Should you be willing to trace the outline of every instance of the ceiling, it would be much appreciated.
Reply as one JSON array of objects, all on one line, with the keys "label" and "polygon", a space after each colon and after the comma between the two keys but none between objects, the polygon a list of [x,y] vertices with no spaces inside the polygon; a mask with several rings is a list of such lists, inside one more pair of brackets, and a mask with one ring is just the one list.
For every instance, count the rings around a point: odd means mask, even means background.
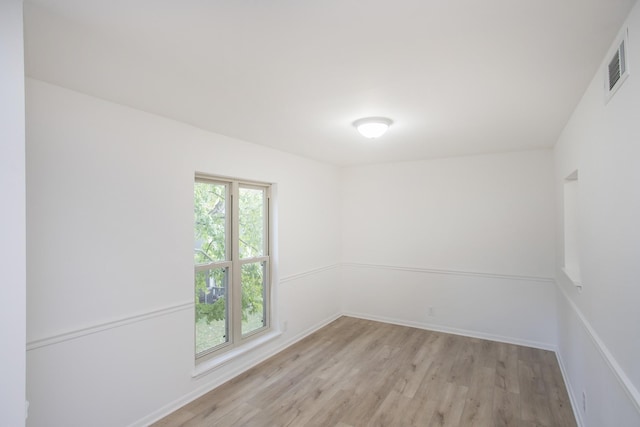
[{"label": "ceiling", "polygon": [[[25,0],[25,57],[28,76],[187,123],[211,131],[337,165],[353,165],[552,147],[636,0],[321,0]],[[367,140],[358,134],[351,122],[364,116],[387,116],[395,122],[381,139]]]}]

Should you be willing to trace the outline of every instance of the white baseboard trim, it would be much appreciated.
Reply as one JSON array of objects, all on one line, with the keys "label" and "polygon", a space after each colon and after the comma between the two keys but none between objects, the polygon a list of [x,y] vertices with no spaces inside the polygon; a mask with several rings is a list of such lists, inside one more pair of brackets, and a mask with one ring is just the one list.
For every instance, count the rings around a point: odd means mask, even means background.
[{"label": "white baseboard trim", "polygon": [[582,417],[582,414],[579,410],[579,403],[577,396],[574,392],[570,382],[569,381],[568,373],[563,359],[559,348],[555,353],[567,391],[575,418],[579,427],[585,427],[584,421]]},{"label": "white baseboard trim", "polygon": [[40,348],[83,337],[89,335],[124,326],[161,316],[192,308],[194,305],[194,301],[189,301],[146,312],[128,316],[121,317],[121,318],[87,327],[70,331],[63,333],[39,339],[33,340],[27,343],[26,347],[26,351],[31,351]]},{"label": "white baseboard trim", "polygon": [[552,351],[556,352],[556,346],[553,344],[508,337],[469,330],[450,327],[438,324],[410,321],[402,319],[392,318],[361,313],[349,312],[344,312],[343,315],[345,316],[404,326],[457,335],[474,338],[484,339],[486,340],[506,343]]},{"label": "white baseboard trim", "polygon": [[290,338],[268,352],[248,360],[246,362],[212,381],[206,383],[184,396],[168,404],[130,425],[129,427],[142,427],[147,426],[161,419],[194,400],[250,369],[289,347],[341,317],[343,314],[337,313],[327,318]]},{"label": "white baseboard trim", "polygon": [[[550,344],[495,335],[432,324],[422,323],[352,312],[344,312],[335,314],[285,341],[269,351],[251,359],[222,376],[218,377],[213,381],[206,383],[184,396],[168,404],[130,425],[129,427],[143,427],[158,421],[171,413],[203,395],[289,347],[332,322],[343,316],[375,321],[458,335],[463,336],[513,344],[553,351],[558,354],[555,345]],[[561,364],[561,369],[567,383],[565,372]],[[572,405],[575,411],[576,407],[572,399]],[[583,427],[582,423],[579,427]]]},{"label": "white baseboard trim", "polygon": [[577,395],[573,392],[562,356],[557,346],[550,344],[518,339],[473,331],[465,330],[438,325],[408,321],[377,316],[367,315],[360,313],[344,313],[345,316],[394,324],[402,326],[406,326],[469,337],[477,338],[506,343],[553,351],[556,355],[563,379],[566,386],[572,408],[578,427],[585,427],[585,423],[579,410]]},{"label": "white baseboard trim", "polygon": [[434,274],[476,277],[485,278],[515,280],[535,282],[554,283],[554,279],[549,277],[505,274],[467,271],[457,270],[441,269],[418,267],[400,266],[377,264],[373,264],[349,262],[345,262],[340,265],[347,267],[366,269],[377,269],[401,271]]},{"label": "white baseboard trim", "polygon": [[560,283],[556,282],[556,285],[578,319],[597,350],[628,397],[634,405],[636,410],[640,413],[640,393],[626,374],[615,358],[608,349],[597,333],[577,306],[568,295]]}]

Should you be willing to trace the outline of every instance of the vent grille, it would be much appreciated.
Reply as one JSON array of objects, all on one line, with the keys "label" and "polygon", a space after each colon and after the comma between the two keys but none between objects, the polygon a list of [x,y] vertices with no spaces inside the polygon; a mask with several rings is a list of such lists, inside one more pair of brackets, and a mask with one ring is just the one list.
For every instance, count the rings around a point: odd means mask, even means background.
[{"label": "vent grille", "polygon": [[614,51],[608,64],[606,72],[605,87],[607,95],[606,98],[608,101],[625,81],[629,74],[627,57],[626,59],[628,40],[628,33],[626,30],[618,40],[617,49]]},{"label": "vent grille", "polygon": [[614,56],[608,67],[609,71],[609,90],[612,90],[615,85],[619,80],[621,76],[621,71],[620,64],[621,66],[620,56],[620,52],[617,50]]}]

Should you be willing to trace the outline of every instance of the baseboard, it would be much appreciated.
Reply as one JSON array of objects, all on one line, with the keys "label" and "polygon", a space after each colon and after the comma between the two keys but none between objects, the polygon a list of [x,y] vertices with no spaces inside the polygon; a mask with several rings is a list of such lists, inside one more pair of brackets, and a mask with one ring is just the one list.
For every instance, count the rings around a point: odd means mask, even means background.
[{"label": "baseboard", "polygon": [[552,351],[556,352],[556,345],[534,341],[524,340],[512,337],[508,337],[469,330],[449,327],[436,324],[410,321],[402,319],[392,318],[361,313],[349,312],[344,312],[343,315],[346,316],[392,324],[439,332],[446,333],[468,337],[482,339],[510,344],[518,345]]},{"label": "baseboard", "polygon": [[584,421],[582,417],[582,414],[579,410],[579,401],[577,396],[574,392],[570,382],[564,361],[561,353],[559,348],[555,353],[560,368],[564,383],[568,393],[574,416],[579,427],[585,427]]},{"label": "baseboard", "polygon": [[446,327],[439,325],[424,323],[414,322],[377,316],[366,315],[361,313],[344,313],[345,316],[399,325],[440,332],[453,334],[468,337],[484,339],[504,343],[524,346],[546,350],[553,351],[556,355],[563,379],[567,389],[574,416],[579,427],[585,427],[581,414],[578,410],[579,407],[577,397],[571,387],[562,356],[558,348],[554,345],[532,341],[517,339],[472,331]]},{"label": "baseboard", "polygon": [[[580,410],[579,399],[572,387],[565,362],[559,348],[553,344],[522,339],[451,327],[434,323],[420,322],[356,312],[345,311],[330,316],[290,338],[268,351],[248,360],[235,368],[179,398],[130,425],[130,427],[139,427],[146,426],[159,420],[185,405],[289,347],[332,322],[342,316],[346,316],[404,326],[505,343],[553,351],[556,356],[569,397],[575,419],[579,427],[585,427],[585,423]],[[636,408],[640,408],[638,392],[584,316],[562,288],[560,284],[556,283],[561,293],[605,362]],[[318,270],[328,270],[336,267],[330,266]],[[43,343],[31,343],[36,348]],[[184,307],[172,307],[173,311]]]},{"label": "baseboard", "polygon": [[[616,379],[635,408],[640,414],[640,393],[629,378],[597,333],[577,306],[565,291],[560,283],[556,282],[557,287],[576,317],[612,374]],[[565,378],[565,382],[568,382],[568,378]],[[560,350],[556,353],[560,354]]]},{"label": "baseboard", "polygon": [[289,347],[339,318],[344,316],[392,324],[481,339],[553,351],[559,359],[562,374],[568,389],[572,406],[580,427],[584,426],[576,411],[575,397],[571,391],[564,367],[561,361],[561,357],[555,345],[540,342],[484,333],[477,331],[455,328],[429,323],[415,322],[406,320],[353,312],[341,312],[333,315],[294,336],[268,352],[263,353],[210,382],[205,384],[184,396],[168,404],[130,425],[129,427],[140,427],[147,426],[161,419],[194,400],[255,366]]},{"label": "baseboard", "polygon": [[184,396],[171,402],[154,412],[131,424],[129,427],[144,427],[158,421],[180,408],[250,369],[279,353],[315,332],[341,317],[342,313],[337,313],[327,318],[287,340],[280,345],[269,351],[251,359],[222,376],[216,378],[212,381],[206,383]]},{"label": "baseboard", "polygon": [[575,396],[570,390],[570,384],[567,378],[565,369],[558,352],[556,346],[550,344],[502,336],[457,328],[453,328],[435,324],[417,322],[353,312],[343,312],[331,316],[285,341],[280,345],[266,353],[263,353],[215,380],[205,384],[188,394],[168,404],[130,425],[129,427],[140,427],[147,426],[161,419],[194,400],[282,351],[341,317],[345,316],[416,328],[493,341],[553,351],[559,359],[561,371],[568,390],[573,410],[580,427],[584,426],[576,410]]}]

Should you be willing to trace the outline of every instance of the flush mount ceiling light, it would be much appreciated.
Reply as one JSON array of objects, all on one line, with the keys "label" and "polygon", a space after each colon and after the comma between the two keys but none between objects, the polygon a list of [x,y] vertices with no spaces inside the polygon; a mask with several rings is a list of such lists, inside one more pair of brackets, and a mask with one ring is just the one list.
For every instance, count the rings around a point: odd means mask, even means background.
[{"label": "flush mount ceiling light", "polygon": [[364,137],[372,139],[377,138],[383,135],[387,130],[392,123],[393,123],[391,119],[386,118],[382,117],[369,117],[356,120],[353,124],[357,129]]}]

